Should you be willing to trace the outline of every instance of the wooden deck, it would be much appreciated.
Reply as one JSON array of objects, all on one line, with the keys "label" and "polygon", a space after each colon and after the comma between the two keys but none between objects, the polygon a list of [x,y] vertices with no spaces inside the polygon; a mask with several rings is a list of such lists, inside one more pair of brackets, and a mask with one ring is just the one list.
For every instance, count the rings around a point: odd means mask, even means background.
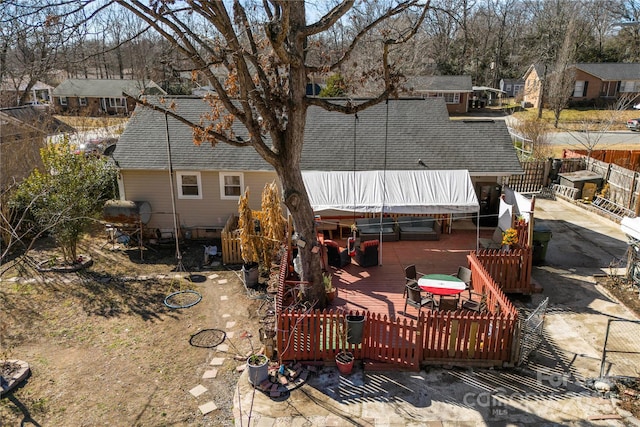
[{"label": "wooden deck", "polygon": [[[418,271],[425,274],[437,273],[455,274],[459,265],[468,266],[467,255],[476,248],[476,228],[467,226],[462,229],[457,229],[455,224],[450,234],[442,233],[439,241],[408,241],[384,242],[380,247],[382,263],[378,266],[362,268],[352,260],[351,264],[339,269],[330,266],[333,276],[333,284],[338,290],[337,296],[328,309],[365,310],[386,315],[393,319],[405,317],[403,292],[405,284],[404,267],[414,263]],[[490,238],[494,229],[480,228],[480,238]],[[406,319],[417,319],[417,310],[408,306]],[[336,240],[342,247],[346,247],[346,240]]]}]

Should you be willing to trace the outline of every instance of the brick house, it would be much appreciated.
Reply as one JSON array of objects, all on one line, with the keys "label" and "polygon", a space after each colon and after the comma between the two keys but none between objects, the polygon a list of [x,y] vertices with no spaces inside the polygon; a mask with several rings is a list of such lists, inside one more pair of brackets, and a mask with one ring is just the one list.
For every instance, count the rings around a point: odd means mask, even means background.
[{"label": "brick house", "polygon": [[[570,104],[588,103],[590,105],[606,105],[614,102],[624,96],[628,97],[630,101],[640,94],[640,64],[636,63],[579,63],[572,66],[575,70],[574,83],[574,88],[569,100]],[[542,81],[545,77],[545,66],[541,64],[536,64],[529,67],[524,76],[525,84],[523,100],[536,108],[540,105]],[[552,72],[548,68],[546,75]]]}]

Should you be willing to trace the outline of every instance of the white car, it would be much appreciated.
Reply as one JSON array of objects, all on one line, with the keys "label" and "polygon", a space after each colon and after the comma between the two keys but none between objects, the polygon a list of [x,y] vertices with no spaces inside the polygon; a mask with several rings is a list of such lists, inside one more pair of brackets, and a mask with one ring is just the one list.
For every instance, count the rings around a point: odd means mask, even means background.
[{"label": "white car", "polygon": [[637,119],[632,119],[628,120],[626,125],[628,129],[629,129],[632,131],[640,131],[640,118],[635,118]]}]

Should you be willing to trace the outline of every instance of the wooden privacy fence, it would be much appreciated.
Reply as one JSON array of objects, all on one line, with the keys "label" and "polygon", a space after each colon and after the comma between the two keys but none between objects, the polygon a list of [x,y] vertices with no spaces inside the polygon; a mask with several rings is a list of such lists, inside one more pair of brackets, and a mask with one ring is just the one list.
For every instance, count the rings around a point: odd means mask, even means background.
[{"label": "wooden privacy fence", "polygon": [[333,363],[336,354],[344,348],[353,353],[355,358],[374,363],[391,364],[402,369],[418,371],[422,364],[442,364],[484,366],[502,366],[511,362],[511,358],[514,330],[517,324],[517,315],[503,313],[456,311],[441,311],[425,310],[417,321],[400,318],[393,320],[379,313],[364,312],[363,338],[360,344],[342,344],[339,331],[343,324],[344,314],[331,310],[287,311],[278,315],[277,339],[278,353],[283,361],[299,361]]},{"label": "wooden privacy fence", "polygon": [[240,245],[239,233],[237,229],[238,221],[238,217],[232,214],[227,221],[221,233],[222,257],[223,264],[239,264],[243,263],[242,255]]},{"label": "wooden privacy fence", "polygon": [[[345,315],[358,313],[347,313],[330,310],[288,310],[283,303],[286,293],[297,284],[282,277],[279,281],[279,289],[276,297],[277,317],[277,346],[279,358],[284,361],[299,361],[333,363],[336,353],[343,349],[351,351],[355,357],[369,362],[391,364],[402,369],[419,370],[422,364],[443,364],[481,366],[501,366],[514,363],[514,338],[517,334],[518,322],[518,311],[509,300],[475,253],[471,253],[468,257],[471,270],[473,291],[483,296],[487,310],[480,313],[459,310],[455,311],[441,311],[425,310],[417,320],[395,319],[378,313],[364,312],[363,339],[359,344],[344,344],[340,332],[343,328]],[[287,269],[281,268],[281,273],[286,274]]]}]

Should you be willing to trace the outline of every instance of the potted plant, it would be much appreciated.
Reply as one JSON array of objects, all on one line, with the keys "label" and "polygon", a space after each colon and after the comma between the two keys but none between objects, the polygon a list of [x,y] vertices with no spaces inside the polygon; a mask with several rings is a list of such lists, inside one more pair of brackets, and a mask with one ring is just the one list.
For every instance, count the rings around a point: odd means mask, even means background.
[{"label": "potted plant", "polygon": [[333,288],[332,279],[332,275],[329,273],[324,273],[323,276],[323,282],[325,290],[327,297],[330,302],[334,300],[337,294],[337,290],[334,286]]},{"label": "potted plant", "polygon": [[348,332],[347,329],[346,318],[338,314],[337,332],[336,332],[339,339],[341,348],[335,356],[335,361],[339,372],[343,375],[349,375],[352,371],[355,359],[353,353],[347,350],[347,336]]},{"label": "potted plant", "polygon": [[247,360],[248,382],[254,386],[258,386],[263,382],[268,379],[269,375],[268,369],[269,367],[269,360],[265,354],[255,352],[251,339],[251,335],[245,331],[241,336],[247,338],[251,348],[251,352]]},{"label": "potted plant", "polygon": [[503,232],[502,241],[503,249],[506,245],[507,248],[511,248],[518,243],[518,234],[517,230],[513,228],[510,228]]}]

